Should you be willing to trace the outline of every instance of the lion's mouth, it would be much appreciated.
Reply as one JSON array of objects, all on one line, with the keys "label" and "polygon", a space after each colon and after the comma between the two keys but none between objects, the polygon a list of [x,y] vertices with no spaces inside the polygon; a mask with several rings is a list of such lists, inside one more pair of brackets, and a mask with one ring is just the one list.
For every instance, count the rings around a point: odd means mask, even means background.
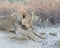
[{"label": "lion's mouth", "polygon": [[24,24],[23,26],[21,22],[18,23],[20,24],[22,29],[26,30],[30,28],[27,28]]},{"label": "lion's mouth", "polygon": [[25,30],[29,29],[24,25],[22,25],[22,28]]}]

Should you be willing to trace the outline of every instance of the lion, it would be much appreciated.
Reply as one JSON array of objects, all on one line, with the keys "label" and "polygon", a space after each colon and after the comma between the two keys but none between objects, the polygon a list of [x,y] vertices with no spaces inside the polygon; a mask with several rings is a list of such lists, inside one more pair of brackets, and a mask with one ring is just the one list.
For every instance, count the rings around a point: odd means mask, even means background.
[{"label": "lion", "polygon": [[29,15],[25,13],[23,13],[20,15],[17,14],[19,13],[12,13],[11,16],[6,16],[0,17],[0,30],[4,30],[8,32],[15,32],[17,36],[17,37],[22,35],[23,37],[23,35],[29,37],[35,41],[40,41],[40,39],[36,34],[31,31],[29,31],[33,29],[32,24],[32,16]]}]

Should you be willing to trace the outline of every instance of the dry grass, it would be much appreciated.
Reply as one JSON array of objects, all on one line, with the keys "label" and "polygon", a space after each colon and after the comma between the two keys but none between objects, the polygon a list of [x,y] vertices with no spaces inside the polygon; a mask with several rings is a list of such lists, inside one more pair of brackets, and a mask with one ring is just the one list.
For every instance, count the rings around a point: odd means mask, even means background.
[{"label": "dry grass", "polygon": [[51,17],[49,16],[53,16],[57,19],[55,20],[59,20],[60,18],[59,19],[60,15],[59,17],[60,13],[60,8],[59,10],[60,6],[60,0],[44,0],[46,1],[42,0],[26,0],[26,3],[25,4],[21,3],[18,2],[17,4],[17,2],[12,4],[13,3],[8,2],[10,1],[5,1],[3,2],[0,0],[0,16],[8,16],[12,14],[10,13],[17,12],[21,13],[24,12],[29,13],[29,14],[33,11],[36,15],[44,17],[46,16]]}]

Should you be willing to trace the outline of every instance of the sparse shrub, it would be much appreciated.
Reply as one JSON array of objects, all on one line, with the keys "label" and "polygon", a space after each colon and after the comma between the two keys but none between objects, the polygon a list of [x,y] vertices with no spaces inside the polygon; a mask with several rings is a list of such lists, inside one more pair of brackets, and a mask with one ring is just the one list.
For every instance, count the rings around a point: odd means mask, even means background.
[{"label": "sparse shrub", "polygon": [[49,34],[49,35],[56,36],[57,36],[57,33],[52,33],[54,32],[50,33]]},{"label": "sparse shrub", "polygon": [[58,40],[57,43],[60,48],[60,40]]}]

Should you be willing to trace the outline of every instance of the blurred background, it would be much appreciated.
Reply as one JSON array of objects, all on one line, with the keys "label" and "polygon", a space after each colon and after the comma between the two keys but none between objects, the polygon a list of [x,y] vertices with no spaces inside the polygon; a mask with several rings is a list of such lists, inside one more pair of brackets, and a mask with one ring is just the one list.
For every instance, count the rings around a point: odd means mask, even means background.
[{"label": "blurred background", "polygon": [[34,16],[33,23],[33,24],[41,27],[44,26],[42,27],[51,26],[56,26],[60,25],[60,0],[0,0],[0,16],[9,16],[14,12],[15,12],[19,13],[24,12],[28,14],[32,14],[30,13],[33,12],[35,17]]}]

